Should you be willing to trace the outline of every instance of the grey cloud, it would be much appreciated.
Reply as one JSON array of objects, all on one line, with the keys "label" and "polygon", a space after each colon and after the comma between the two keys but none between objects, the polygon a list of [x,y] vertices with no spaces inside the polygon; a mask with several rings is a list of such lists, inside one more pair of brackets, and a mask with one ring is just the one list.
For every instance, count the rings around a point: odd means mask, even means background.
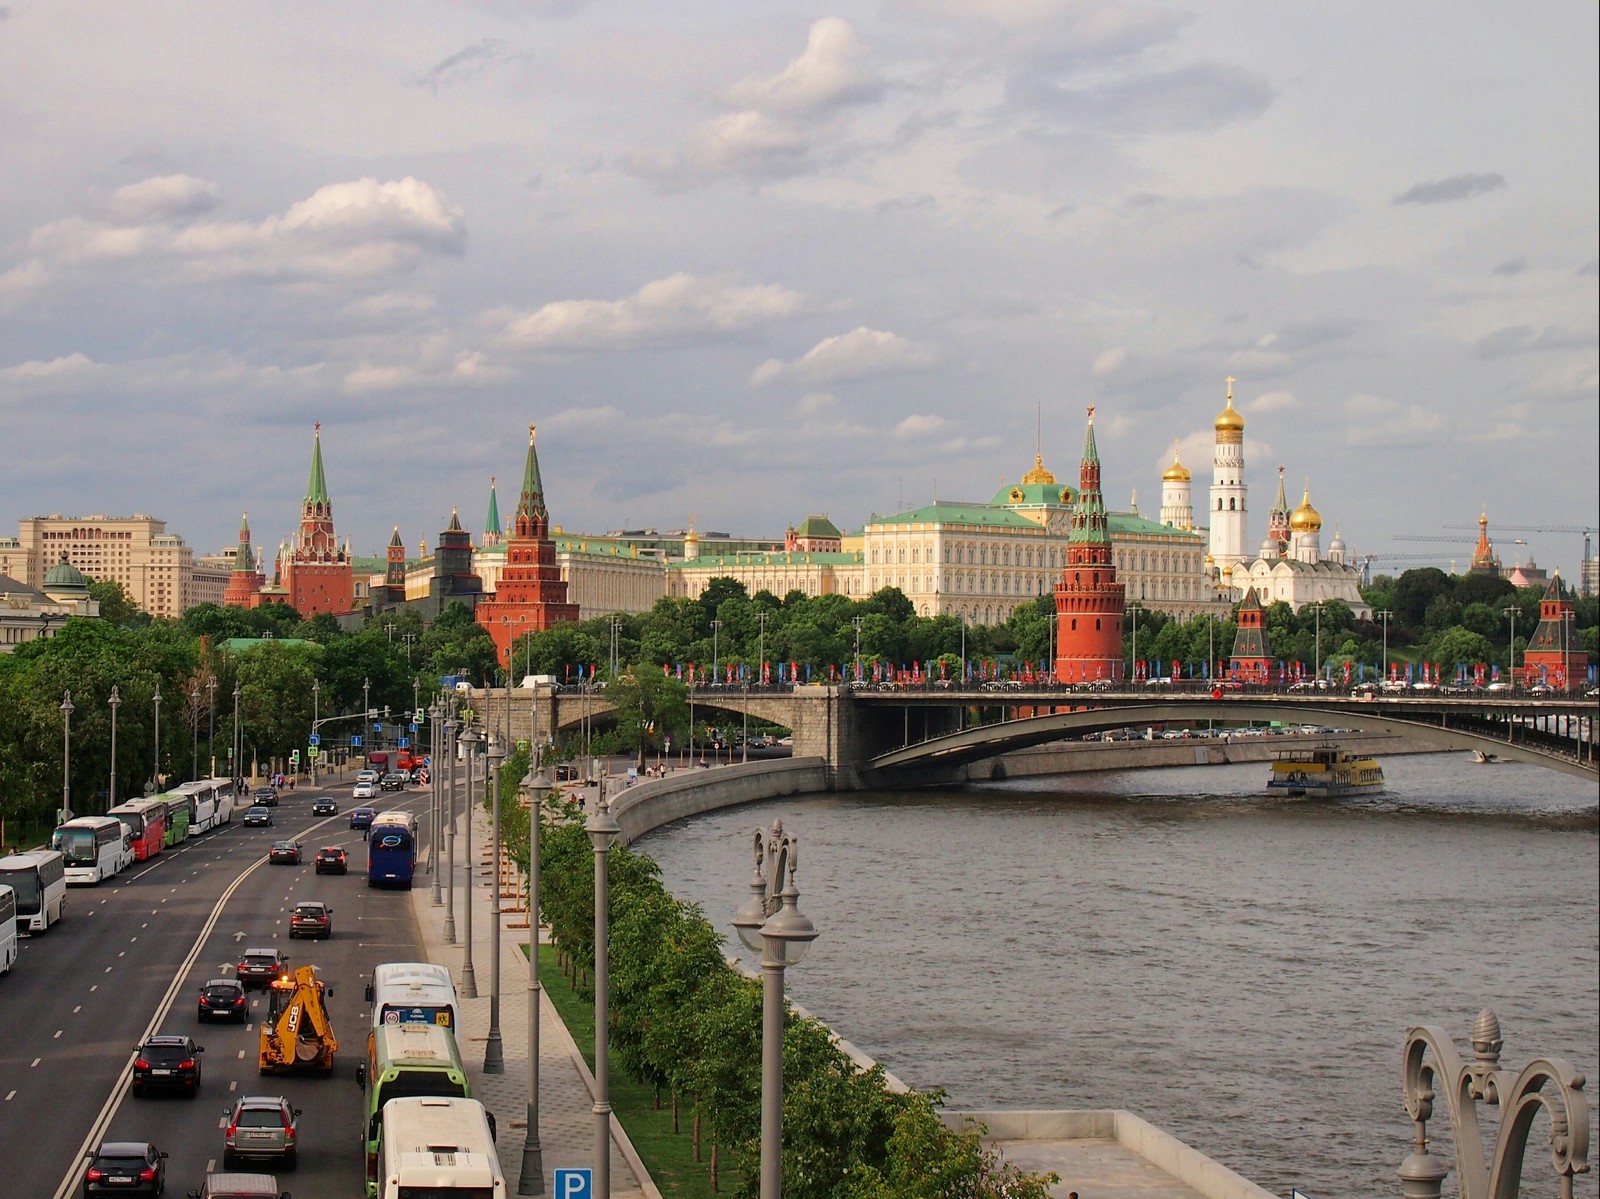
[{"label": "grey cloud", "polygon": [[1271,344],[1273,350],[1292,351],[1316,348],[1340,341],[1347,340],[1355,335],[1359,327],[1356,321],[1345,318],[1328,318],[1318,321],[1287,325],[1278,331]]},{"label": "grey cloud", "polygon": [[1492,268],[1491,274],[1495,276],[1510,277],[1521,273],[1527,269],[1528,259],[1524,256],[1501,262]]},{"label": "grey cloud", "polygon": [[1213,130],[1263,113],[1277,94],[1269,80],[1259,73],[1214,63],[1197,63],[1166,72],[1135,76],[1111,82],[1076,88],[1061,85],[1051,72],[1022,72],[1010,79],[1007,93],[1013,103],[1069,122],[1086,130],[1123,134]]},{"label": "grey cloud", "polygon": [[1452,176],[1444,179],[1417,183],[1393,198],[1392,204],[1437,204],[1468,199],[1507,187],[1507,180],[1500,173],[1478,173]]},{"label": "grey cloud", "polygon": [[1578,332],[1553,326],[1537,331],[1527,324],[1502,328],[1481,338],[1474,344],[1472,352],[1475,357],[1489,359],[1516,354],[1557,350],[1586,349],[1592,348],[1595,342],[1595,331]]},{"label": "grey cloud", "polygon": [[918,196],[906,198],[898,198],[882,201],[874,206],[874,212],[881,214],[899,211],[924,211],[933,210],[938,207],[937,202],[931,194],[924,193]]},{"label": "grey cloud", "polygon": [[498,62],[510,61],[526,56],[509,54],[505,43],[502,39],[488,37],[445,58],[415,80],[416,84],[437,94],[441,86],[470,80]]},{"label": "grey cloud", "polygon": [[1600,259],[1592,259],[1580,267],[1577,273],[1580,277],[1594,277],[1600,274]]}]

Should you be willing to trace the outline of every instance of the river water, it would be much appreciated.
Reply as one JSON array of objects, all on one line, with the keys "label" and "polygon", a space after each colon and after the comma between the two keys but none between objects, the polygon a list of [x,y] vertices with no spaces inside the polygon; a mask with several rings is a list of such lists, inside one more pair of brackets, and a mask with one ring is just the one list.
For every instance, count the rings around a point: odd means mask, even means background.
[{"label": "river water", "polygon": [[[1082,774],[933,792],[848,794],[757,804],[682,821],[640,840],[676,896],[696,901],[741,952],[727,920],[748,894],[750,831],[777,818],[800,839],[799,904],[821,931],[806,960],[786,973],[791,996],[915,1088],[945,1087],[952,1108],[1127,1108],[1279,1195],[1297,1185],[1317,1199],[1400,1194],[1394,1173],[1409,1151],[1410,1127],[1401,1098],[1401,1045],[1409,1024],[1438,1024],[1463,1047],[1480,1007],[1497,1011],[1505,1038],[1502,1065],[1517,1068],[1534,1056],[1564,1056],[1592,1080],[1600,1057],[1600,797],[1595,786],[1533,765],[1473,765],[1464,754],[1388,758],[1384,794],[1332,802],[1265,798],[1266,764]],[[1542,1116],[1528,1154],[1526,1195],[1554,1194]],[[1442,1100],[1430,1128],[1438,1151],[1449,1155],[1449,1119]],[[1596,1173],[1579,1178],[1578,1194],[1596,1195]]]}]

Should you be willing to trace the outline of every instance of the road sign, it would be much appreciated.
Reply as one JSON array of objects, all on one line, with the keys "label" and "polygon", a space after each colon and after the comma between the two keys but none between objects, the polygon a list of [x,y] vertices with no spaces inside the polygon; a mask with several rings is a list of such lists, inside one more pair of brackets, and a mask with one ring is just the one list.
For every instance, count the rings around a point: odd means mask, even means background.
[{"label": "road sign", "polygon": [[591,1168],[556,1168],[555,1173],[555,1199],[593,1199],[593,1181]]},{"label": "road sign", "polygon": [[353,748],[358,748],[362,746],[363,742],[362,736],[358,734],[350,736],[350,746]]},{"label": "road sign", "polygon": [[320,745],[320,734],[316,733],[311,733],[308,737],[308,744],[311,746],[316,746]]},{"label": "road sign", "polygon": [[379,722],[374,722],[371,731],[375,733],[381,733],[383,725]]},{"label": "road sign", "polygon": [[417,732],[419,730],[419,726],[417,722],[414,721],[409,724],[409,731],[413,733]]},{"label": "road sign", "polygon": [[408,749],[410,745],[410,741],[409,738],[402,737],[397,739],[397,748],[402,749]]},{"label": "road sign", "polygon": [[308,748],[308,756],[313,759],[317,758],[320,754],[320,750],[318,746],[313,745]]}]

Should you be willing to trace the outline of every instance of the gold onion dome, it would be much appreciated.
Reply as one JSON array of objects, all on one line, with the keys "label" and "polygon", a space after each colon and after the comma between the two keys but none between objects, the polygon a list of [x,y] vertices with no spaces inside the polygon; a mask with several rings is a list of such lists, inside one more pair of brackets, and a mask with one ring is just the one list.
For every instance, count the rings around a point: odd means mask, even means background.
[{"label": "gold onion dome", "polygon": [[1042,466],[1042,454],[1036,453],[1035,466],[1022,477],[1022,484],[1047,484],[1052,485],[1057,482],[1056,477]]},{"label": "gold onion dome", "polygon": [[1179,460],[1177,448],[1175,443],[1172,464],[1162,473],[1163,482],[1190,482],[1192,477],[1188,469],[1183,466]]},{"label": "gold onion dome", "polygon": [[1313,532],[1320,531],[1322,524],[1320,515],[1310,502],[1309,497],[1309,488],[1304,491],[1302,502],[1293,512],[1290,517],[1290,529],[1295,532]]},{"label": "gold onion dome", "polygon": [[1230,389],[1225,409],[1218,415],[1214,423],[1214,430],[1219,433],[1228,431],[1242,433],[1245,426],[1244,417],[1234,408]]}]

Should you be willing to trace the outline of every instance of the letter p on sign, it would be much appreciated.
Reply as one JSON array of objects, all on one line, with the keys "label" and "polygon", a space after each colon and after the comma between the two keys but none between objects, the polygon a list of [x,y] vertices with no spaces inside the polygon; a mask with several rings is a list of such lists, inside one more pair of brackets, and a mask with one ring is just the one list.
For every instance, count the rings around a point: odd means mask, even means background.
[{"label": "letter p on sign", "polygon": [[593,1199],[592,1168],[559,1168],[555,1170],[554,1189],[556,1199]]}]

